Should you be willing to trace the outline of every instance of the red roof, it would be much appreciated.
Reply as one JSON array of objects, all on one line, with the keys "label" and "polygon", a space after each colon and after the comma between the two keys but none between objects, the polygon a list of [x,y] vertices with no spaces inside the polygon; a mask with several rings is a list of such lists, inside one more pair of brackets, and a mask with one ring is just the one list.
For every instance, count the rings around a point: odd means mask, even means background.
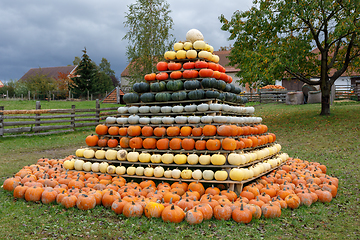
[{"label": "red roof", "polygon": [[31,76],[33,76],[40,73],[41,74],[43,74],[49,77],[51,77],[55,79],[58,78],[59,74],[59,73],[68,74],[72,74],[74,73],[77,66],[78,65],[72,65],[70,66],[54,67],[36,68],[32,68],[19,79],[20,80],[24,80]]},{"label": "red roof", "polygon": [[3,87],[4,87],[4,85],[0,79],[0,88]]}]

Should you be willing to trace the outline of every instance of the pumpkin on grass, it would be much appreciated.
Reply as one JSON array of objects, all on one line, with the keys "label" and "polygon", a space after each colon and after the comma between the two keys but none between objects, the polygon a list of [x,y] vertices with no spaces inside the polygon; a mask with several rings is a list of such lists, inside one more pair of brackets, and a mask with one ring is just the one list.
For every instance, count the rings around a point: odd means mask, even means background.
[{"label": "pumpkin on grass", "polygon": [[168,222],[179,223],[183,221],[185,217],[185,214],[183,210],[179,207],[173,204],[164,208],[161,215],[162,219],[164,222]]}]

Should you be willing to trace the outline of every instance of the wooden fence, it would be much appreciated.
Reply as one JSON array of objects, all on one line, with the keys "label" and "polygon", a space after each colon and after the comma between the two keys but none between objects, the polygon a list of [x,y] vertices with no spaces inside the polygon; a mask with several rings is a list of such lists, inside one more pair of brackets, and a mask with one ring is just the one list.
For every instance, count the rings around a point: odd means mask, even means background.
[{"label": "wooden fence", "polygon": [[286,101],[286,96],[288,91],[284,90],[278,91],[280,90],[274,91],[262,91],[264,90],[253,93],[244,93],[243,95],[248,98],[248,101],[251,102],[270,103],[285,103]]},{"label": "wooden fence", "polygon": [[42,109],[39,101],[36,102],[36,110],[5,110],[3,106],[0,106],[0,137],[34,136],[35,135],[44,135],[74,131],[80,128],[95,126],[98,124],[108,116],[117,114],[117,107],[105,108],[100,108],[99,100],[97,99],[95,109],[76,109],[75,105],[72,105],[71,109]]},{"label": "wooden fence", "polygon": [[355,100],[360,100],[360,84],[354,84],[350,85],[336,85],[335,95],[335,99],[340,100],[344,100],[348,99]]}]

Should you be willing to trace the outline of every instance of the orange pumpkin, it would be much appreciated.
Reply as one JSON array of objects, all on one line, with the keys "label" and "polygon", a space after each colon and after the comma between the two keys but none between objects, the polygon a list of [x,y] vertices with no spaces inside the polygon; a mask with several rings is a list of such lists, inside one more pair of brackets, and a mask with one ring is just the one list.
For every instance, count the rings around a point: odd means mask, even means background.
[{"label": "orange pumpkin", "polygon": [[205,125],[203,128],[203,135],[206,136],[212,136],[216,135],[217,131],[217,130],[216,126],[212,125]]},{"label": "orange pumpkin", "polygon": [[108,130],[108,132],[110,135],[114,135],[114,136],[119,134],[119,127],[115,126],[111,126]]},{"label": "orange pumpkin", "polygon": [[155,149],[156,147],[157,140],[154,138],[148,138],[144,139],[142,144],[145,149]]},{"label": "orange pumpkin", "polygon": [[180,133],[180,128],[176,126],[171,126],[173,127],[168,127],[166,130],[166,134],[169,136],[178,136]]},{"label": "orange pumpkin", "polygon": [[106,125],[100,124],[96,126],[95,130],[96,134],[100,135],[104,135],[108,133],[108,127]]},{"label": "orange pumpkin", "polygon": [[196,127],[192,128],[192,135],[196,137],[199,136],[203,135],[202,134],[202,127]]},{"label": "orange pumpkin", "polygon": [[96,146],[98,142],[99,139],[97,135],[96,135],[90,134],[92,135],[88,135],[85,140],[86,144],[89,146]]},{"label": "orange pumpkin", "polygon": [[192,132],[192,128],[189,126],[185,126],[181,127],[180,131],[180,135],[186,137],[186,136],[190,136]]},{"label": "orange pumpkin", "polygon": [[120,140],[120,146],[123,148],[129,148],[129,146],[130,138],[126,137],[122,137]]},{"label": "orange pumpkin", "polygon": [[205,150],[206,148],[206,141],[204,140],[197,140],[195,143],[195,149],[198,150]]},{"label": "orange pumpkin", "polygon": [[219,139],[210,139],[206,141],[206,149],[210,150],[211,151],[215,151],[220,149],[221,145],[221,143]]},{"label": "orange pumpkin", "polygon": [[169,149],[169,139],[165,138],[161,139],[159,139],[156,144],[157,149],[161,150],[165,150]]},{"label": "orange pumpkin", "polygon": [[185,150],[193,150],[195,146],[195,140],[192,138],[186,138],[182,140],[182,148]]},{"label": "orange pumpkin", "polygon": [[144,126],[143,128],[142,126],[141,133],[142,135],[148,137],[148,136],[152,136],[153,134],[153,128],[150,126]]},{"label": "orange pumpkin", "polygon": [[170,149],[175,150],[180,150],[182,147],[182,140],[179,138],[174,138],[170,140],[169,145]]},{"label": "orange pumpkin", "polygon": [[231,136],[232,134],[232,128],[228,125],[222,125],[218,127],[217,130],[217,134],[221,136]]},{"label": "orange pumpkin", "polygon": [[166,135],[166,128],[162,127],[156,127],[154,130],[153,134],[158,137],[162,137]]},{"label": "orange pumpkin", "polygon": [[119,135],[122,136],[126,136],[127,134],[127,132],[128,128],[126,127],[122,127],[120,128],[119,129]]},{"label": "orange pumpkin", "polygon": [[236,140],[231,138],[224,138],[222,141],[222,147],[225,151],[226,150],[232,151],[236,149]]},{"label": "orange pumpkin", "polygon": [[129,147],[133,149],[136,148],[134,149],[138,149],[142,148],[143,140],[139,137],[133,137],[135,138],[131,138],[129,142]]},{"label": "orange pumpkin", "polygon": [[129,126],[127,132],[129,136],[139,136],[141,133],[141,127],[137,125],[135,126]]}]

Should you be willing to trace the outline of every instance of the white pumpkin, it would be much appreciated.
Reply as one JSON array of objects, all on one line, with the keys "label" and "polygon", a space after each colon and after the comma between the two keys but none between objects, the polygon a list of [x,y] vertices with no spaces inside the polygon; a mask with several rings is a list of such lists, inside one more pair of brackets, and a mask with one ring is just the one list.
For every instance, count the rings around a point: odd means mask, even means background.
[{"label": "white pumpkin", "polygon": [[213,118],[213,122],[218,123],[226,123],[227,121],[227,117],[225,116],[214,116]]},{"label": "white pumpkin", "polygon": [[206,180],[213,180],[214,178],[214,172],[211,170],[204,170],[202,174],[203,179]]},{"label": "white pumpkin", "polygon": [[[210,60],[212,58],[212,54],[210,52],[203,50],[199,52],[198,55],[199,58]],[[206,44],[205,47],[207,47],[206,45],[208,44]]]},{"label": "white pumpkin", "polygon": [[161,163],[161,155],[159,154],[154,154],[152,155],[151,156],[150,161],[153,163]]},{"label": "white pumpkin", "polygon": [[151,123],[154,124],[161,124],[162,122],[162,118],[160,117],[151,117]]},{"label": "white pumpkin", "polygon": [[137,162],[139,159],[139,153],[137,152],[129,152],[127,155],[127,161],[132,162]]},{"label": "white pumpkin", "polygon": [[95,158],[98,159],[105,159],[105,155],[106,151],[101,149],[102,150],[97,150],[95,153]]},{"label": "white pumpkin", "polygon": [[135,114],[139,112],[139,107],[137,106],[132,106],[128,108],[128,112],[131,114]]},{"label": "white pumpkin", "polygon": [[190,49],[192,50],[187,50],[186,53],[186,58],[189,59],[193,59],[197,57],[197,52],[198,51],[194,50]]},{"label": "white pumpkin", "polygon": [[152,120],[148,117],[140,117],[139,119],[139,123],[145,125],[149,124],[151,121]]},{"label": "white pumpkin", "polygon": [[165,164],[170,164],[174,162],[174,155],[170,153],[166,153],[162,155],[161,161]]},{"label": "white pumpkin", "polygon": [[139,162],[146,163],[150,162],[151,158],[151,154],[147,153],[141,153],[139,156]]},{"label": "white pumpkin", "polygon": [[88,172],[91,171],[92,163],[90,162],[85,162],[83,165],[83,170]]},{"label": "white pumpkin", "polygon": [[198,30],[196,29],[190,29],[186,34],[186,40],[192,43],[198,40],[204,40],[203,34]]},{"label": "white pumpkin", "polygon": [[176,113],[180,113],[183,112],[184,108],[183,106],[180,105],[172,107],[172,112]]},{"label": "white pumpkin", "polygon": [[126,172],[126,168],[123,166],[117,166],[116,169],[116,174],[121,175],[125,174]]},{"label": "white pumpkin", "polygon": [[174,157],[174,162],[177,164],[186,164],[187,160],[187,156],[184,154],[176,154]]},{"label": "white pumpkin", "polygon": [[89,159],[94,158],[95,154],[95,151],[92,149],[85,149],[84,153],[84,157]]},{"label": "white pumpkin", "polygon": [[76,161],[75,159],[74,166],[75,170],[81,171],[82,169],[83,171],[83,167],[84,161],[83,160],[77,159]]},{"label": "white pumpkin", "polygon": [[107,168],[107,173],[110,174],[115,174],[116,172],[116,167],[113,165],[109,165]]},{"label": "white pumpkin", "polygon": [[171,171],[171,174],[172,178],[177,179],[179,179],[181,176],[181,170],[177,169],[175,169]]},{"label": "white pumpkin", "polygon": [[137,115],[131,115],[133,116],[129,116],[128,119],[128,123],[131,124],[138,124],[139,122],[140,117]]},{"label": "white pumpkin", "polygon": [[185,116],[176,116],[175,118],[175,122],[178,124],[183,124],[187,123],[187,117]]},{"label": "white pumpkin", "polygon": [[213,53],[211,60],[212,62],[217,63],[219,62],[220,58],[218,55],[214,54]]},{"label": "white pumpkin", "polygon": [[172,170],[169,169],[169,168],[165,171],[164,172],[164,177],[167,178],[172,178]]},{"label": "white pumpkin", "polygon": [[191,170],[187,168],[183,170],[182,169],[180,176],[181,174],[181,178],[184,179],[191,179],[192,177],[192,170]]},{"label": "white pumpkin", "polygon": [[199,160],[199,156],[196,154],[189,154],[187,158],[187,163],[193,165],[198,164]]},{"label": "white pumpkin", "polygon": [[127,113],[128,111],[128,107],[119,107],[117,110],[118,113],[123,114]]},{"label": "white pumpkin", "polygon": [[105,158],[108,160],[117,160],[117,151],[112,149],[108,149],[105,153]]},{"label": "white pumpkin", "polygon": [[107,124],[114,124],[116,122],[116,118],[114,117],[107,117],[105,121]]},{"label": "white pumpkin", "polygon": [[168,60],[174,60],[176,57],[176,52],[174,51],[166,51],[164,54],[164,58]]},{"label": "white pumpkin", "polygon": [[63,165],[65,169],[71,170],[74,169],[74,162],[76,161],[67,160],[65,161],[64,161]]},{"label": "white pumpkin", "polygon": [[161,107],[159,106],[151,106],[150,108],[150,112],[153,113],[159,113],[161,111]]},{"label": "white pumpkin", "polygon": [[199,163],[202,165],[209,165],[211,162],[211,156],[209,155],[201,155],[199,158]]},{"label": "white pumpkin", "polygon": [[103,162],[99,164],[99,171],[102,173],[106,173],[107,171],[107,167],[110,165],[106,162]]},{"label": "white pumpkin", "polygon": [[164,176],[164,168],[160,166],[156,166],[158,167],[155,167],[154,172],[154,177],[159,177],[157,178],[162,177]]},{"label": "white pumpkin", "polygon": [[92,164],[91,169],[93,172],[99,172],[100,171],[99,168],[100,163],[96,162]]},{"label": "white pumpkin", "polygon": [[117,160],[122,161],[126,160],[127,158],[127,151],[123,149],[122,149],[118,151],[117,152]]},{"label": "white pumpkin", "polygon": [[144,171],[144,175],[148,177],[152,177],[154,174],[154,168],[153,168],[149,166],[147,167],[146,167]]},{"label": "white pumpkin", "polygon": [[186,53],[188,52],[184,50],[180,50],[176,52],[176,59],[185,59],[186,57]]},{"label": "white pumpkin", "polygon": [[178,42],[173,45],[175,46],[173,46],[175,51],[182,50],[184,49],[184,44],[180,42]]},{"label": "white pumpkin", "polygon": [[118,117],[116,120],[117,123],[120,124],[127,124],[128,122],[128,118],[126,117]]},{"label": "white pumpkin", "polygon": [[174,123],[175,122],[175,118],[173,117],[163,117],[162,119],[162,123],[169,125]]},{"label": "white pumpkin", "polygon": [[196,124],[200,122],[201,118],[198,116],[189,116],[188,118],[188,122],[192,124]]},{"label": "white pumpkin", "polygon": [[196,40],[198,41],[193,42],[193,48],[196,50],[204,50],[206,48],[206,44],[205,42],[201,40]]},{"label": "white pumpkin", "polygon": [[184,50],[188,50],[192,49],[192,42],[185,42],[183,46]]},{"label": "white pumpkin", "polygon": [[131,166],[127,168],[126,171],[127,175],[135,175],[136,171],[136,167],[132,166]]},{"label": "white pumpkin", "polygon": [[226,157],[222,154],[213,154],[211,157],[211,164],[216,165],[224,165],[226,161]]},{"label": "white pumpkin", "polygon": [[144,170],[145,168],[141,166],[137,167],[136,168],[135,174],[138,176],[143,176],[144,174]]},{"label": "white pumpkin", "polygon": [[240,168],[234,168],[230,170],[229,176],[231,180],[236,181],[242,181],[244,179],[244,175],[242,169]]},{"label": "white pumpkin", "polygon": [[75,153],[76,156],[79,157],[84,157],[84,153],[85,149],[83,148],[79,148],[81,149],[77,149]]},{"label": "white pumpkin", "polygon": [[192,178],[196,180],[198,180],[202,179],[202,175],[203,175],[202,171],[198,169],[196,169],[196,170],[192,172]]},{"label": "white pumpkin", "polygon": [[219,170],[215,172],[214,177],[217,181],[223,181],[227,180],[228,176],[228,173],[224,170]]},{"label": "white pumpkin", "polygon": [[209,104],[203,103],[201,105],[200,103],[197,107],[197,110],[201,112],[204,112],[209,110]]},{"label": "white pumpkin", "polygon": [[172,109],[172,107],[170,106],[162,106],[161,108],[161,112],[164,113],[171,113]]},{"label": "white pumpkin", "polygon": [[222,111],[227,112],[231,112],[231,106],[227,104],[223,104],[222,109]]},{"label": "white pumpkin", "polygon": [[205,116],[207,115],[201,117],[201,122],[204,123],[212,123],[213,119],[213,116]]},{"label": "white pumpkin", "polygon": [[186,105],[184,108],[186,112],[195,112],[197,109],[197,105]]},{"label": "white pumpkin", "polygon": [[139,108],[139,112],[142,113],[149,113],[150,111],[150,106],[140,106]]},{"label": "white pumpkin", "polygon": [[215,111],[221,111],[222,109],[222,104],[212,103],[209,105],[210,110]]},{"label": "white pumpkin", "polygon": [[236,153],[231,153],[229,154],[227,159],[229,164],[234,165],[240,165],[241,163],[241,155]]}]

